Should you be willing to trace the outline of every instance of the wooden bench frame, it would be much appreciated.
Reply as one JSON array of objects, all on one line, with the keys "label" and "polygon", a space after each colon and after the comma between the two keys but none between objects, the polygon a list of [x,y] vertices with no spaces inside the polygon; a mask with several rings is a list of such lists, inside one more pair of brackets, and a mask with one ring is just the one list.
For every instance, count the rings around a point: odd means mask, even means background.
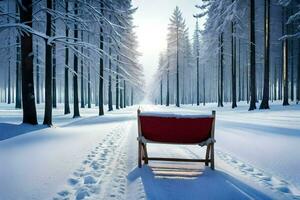
[{"label": "wooden bench frame", "polygon": [[[198,142],[198,145],[205,146],[207,146],[206,151],[205,159],[190,159],[170,158],[154,157],[150,157],[148,156],[147,147],[147,143],[159,143],[157,142],[150,141],[144,140],[142,139],[143,134],[142,133],[140,117],[141,111],[140,109],[137,110],[138,130],[138,139],[137,137],[138,143],[138,166],[140,169],[144,160],[144,164],[148,164],[149,159],[150,160],[163,161],[171,161],[192,162],[204,162],[206,167],[210,164],[211,169],[213,170],[215,169],[214,162],[214,146],[215,140],[214,136],[215,132],[215,127],[216,111],[212,111],[212,115],[211,116],[213,119],[212,126],[209,139],[205,141],[200,144]],[[160,143],[163,144],[165,143]]]}]

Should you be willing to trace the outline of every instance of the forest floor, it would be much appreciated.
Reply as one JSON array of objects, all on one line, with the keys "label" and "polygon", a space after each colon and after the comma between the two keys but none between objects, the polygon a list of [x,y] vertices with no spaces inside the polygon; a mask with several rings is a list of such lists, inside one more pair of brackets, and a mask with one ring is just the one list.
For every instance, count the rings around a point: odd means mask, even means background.
[{"label": "forest floor", "polygon": [[[248,106],[242,103],[234,110],[230,109],[230,104],[225,104],[225,108],[216,108],[215,103],[199,107],[190,105],[179,108],[149,105],[142,105],[143,110],[165,111],[191,113],[204,113],[209,114],[214,108],[217,112],[216,131],[216,170],[214,171],[202,164],[192,163],[150,162],[148,166],[137,168],[137,127],[136,112],[137,106],[107,113],[101,117],[97,116],[97,108],[81,110],[82,118],[72,119],[72,115],[63,115],[62,106],[54,110],[54,121],[55,127],[49,128],[42,125],[32,126],[20,124],[22,117],[22,110],[16,110],[11,106],[0,104],[0,199],[7,200],[30,199],[131,199],[214,199],[300,199],[300,105],[294,105],[283,107],[279,102],[271,104],[271,109],[266,111],[256,110],[252,112],[247,112]],[[163,145],[149,144],[149,155],[189,158],[198,158],[203,156],[205,148],[201,149],[197,146]],[[43,119],[43,106],[38,107],[39,120]]]}]

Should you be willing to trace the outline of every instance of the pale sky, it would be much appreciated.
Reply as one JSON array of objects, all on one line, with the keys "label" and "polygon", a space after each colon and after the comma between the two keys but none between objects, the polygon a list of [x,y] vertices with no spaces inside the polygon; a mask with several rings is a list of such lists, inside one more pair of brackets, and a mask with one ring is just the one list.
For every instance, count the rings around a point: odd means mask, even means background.
[{"label": "pale sky", "polygon": [[[158,64],[159,55],[161,51],[166,49],[166,45],[167,29],[169,23],[169,19],[171,16],[176,6],[178,6],[182,12],[184,18],[185,18],[187,27],[189,28],[190,40],[193,34],[195,26],[195,19],[192,15],[199,12],[199,9],[195,8],[195,5],[200,3],[202,0],[133,0],[133,6],[139,8],[134,15],[134,23],[137,27],[135,30],[137,34],[138,38],[139,46],[139,50],[142,54],[140,61],[144,68],[145,78],[148,86],[150,82],[154,73],[157,68]],[[200,26],[204,23],[199,21]]]}]

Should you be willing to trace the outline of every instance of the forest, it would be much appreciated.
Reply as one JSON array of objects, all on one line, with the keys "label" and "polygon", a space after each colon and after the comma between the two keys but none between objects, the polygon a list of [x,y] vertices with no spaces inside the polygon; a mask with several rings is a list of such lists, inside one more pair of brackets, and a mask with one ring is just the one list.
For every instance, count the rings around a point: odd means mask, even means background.
[{"label": "forest", "polygon": [[93,103],[99,108],[99,115],[104,115],[104,104],[108,106],[109,111],[113,110],[113,103],[117,109],[132,105],[140,100],[144,92],[142,88],[143,82],[143,74],[142,67],[138,60],[140,54],[137,50],[137,40],[135,35],[132,15],[136,9],[132,7],[131,2],[122,0],[118,1],[101,0],[93,1],[67,0],[61,1],[57,0],[37,1],[27,0],[17,1],[8,0],[0,2],[0,37],[2,41],[0,45],[0,71],[1,77],[0,88],[0,101],[9,104],[15,104],[15,108],[23,110],[23,123],[37,124],[36,104],[45,103],[43,124],[52,126],[52,109],[57,107],[58,103],[64,103],[64,113],[68,115],[73,107],[73,117],[80,117],[79,108],[90,108]]},{"label": "forest", "polygon": [[[167,105],[174,104],[178,107],[182,104],[202,104],[215,102],[222,108],[224,102],[231,103],[233,109],[238,106],[238,102],[243,101],[250,103],[249,110],[255,110],[257,102],[260,109],[269,109],[269,102],[279,100],[285,106],[291,103],[298,103],[300,99],[300,69],[299,14],[299,0],[274,0],[256,1],[222,0],[220,1],[204,1],[196,6],[200,11],[194,15],[196,21],[193,38],[189,38],[189,30],[186,26],[183,15],[188,13],[182,13],[177,6],[170,19],[168,29],[166,50],[161,52],[157,70],[153,83],[152,98],[156,104]],[[199,29],[198,18],[207,18],[203,30]]]}]

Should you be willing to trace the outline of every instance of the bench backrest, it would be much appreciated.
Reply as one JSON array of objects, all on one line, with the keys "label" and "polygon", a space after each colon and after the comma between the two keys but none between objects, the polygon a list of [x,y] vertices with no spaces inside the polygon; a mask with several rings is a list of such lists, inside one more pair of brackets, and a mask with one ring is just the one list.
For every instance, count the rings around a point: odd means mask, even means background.
[{"label": "bench backrest", "polygon": [[138,110],[139,132],[140,136],[142,136],[146,139],[156,142],[168,143],[179,144],[191,144],[200,143],[210,138],[214,138],[214,127],[215,113],[213,110],[213,114],[208,116],[190,117],[160,116],[154,115],[152,116],[148,114],[146,115],[141,114]]}]

